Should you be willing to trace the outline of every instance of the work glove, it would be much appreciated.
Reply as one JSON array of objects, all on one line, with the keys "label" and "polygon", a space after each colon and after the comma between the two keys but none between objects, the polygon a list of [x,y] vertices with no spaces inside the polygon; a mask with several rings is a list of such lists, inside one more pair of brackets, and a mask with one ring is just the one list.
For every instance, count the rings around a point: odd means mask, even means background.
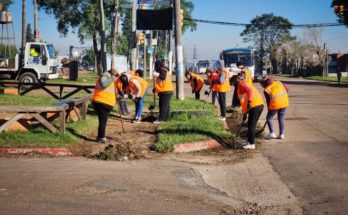
[{"label": "work glove", "polygon": [[133,99],[133,97],[130,93],[128,96],[129,99]]},{"label": "work glove", "polygon": [[126,95],[125,93],[123,96],[124,99],[127,99],[128,97],[127,93]]},{"label": "work glove", "polygon": [[250,110],[251,104],[250,100],[249,102],[248,100],[247,106],[247,110]]},{"label": "work glove", "polygon": [[210,92],[206,91],[205,90],[204,95],[208,95],[209,93]]},{"label": "work glove", "polygon": [[133,99],[134,102],[138,104],[141,98],[139,97],[137,97]]}]

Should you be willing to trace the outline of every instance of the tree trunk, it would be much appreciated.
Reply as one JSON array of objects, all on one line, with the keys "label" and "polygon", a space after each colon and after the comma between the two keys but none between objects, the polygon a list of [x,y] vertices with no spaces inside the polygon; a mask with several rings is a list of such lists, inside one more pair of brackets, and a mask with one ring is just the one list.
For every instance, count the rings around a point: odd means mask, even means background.
[{"label": "tree trunk", "polygon": [[98,49],[97,35],[97,31],[96,30],[93,34],[93,45],[94,53],[96,57],[96,61],[97,69],[99,76],[102,72],[102,68],[101,53]]}]

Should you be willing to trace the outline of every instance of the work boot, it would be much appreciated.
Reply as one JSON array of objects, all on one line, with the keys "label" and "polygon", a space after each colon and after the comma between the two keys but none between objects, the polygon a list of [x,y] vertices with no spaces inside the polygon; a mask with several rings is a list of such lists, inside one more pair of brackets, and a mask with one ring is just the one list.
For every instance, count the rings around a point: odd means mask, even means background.
[{"label": "work boot", "polygon": [[275,133],[273,132],[269,133],[265,138],[265,139],[270,140],[271,139],[275,139],[276,137]]},{"label": "work boot", "polygon": [[164,122],[163,121],[158,119],[152,122],[155,124],[159,124]]},{"label": "work boot", "polygon": [[105,144],[109,143],[108,142],[108,141],[106,137],[101,138],[97,137],[96,141],[97,139],[97,142]]},{"label": "work boot", "polygon": [[278,139],[284,139],[284,134],[279,134]]},{"label": "work boot", "polygon": [[226,118],[222,116],[221,115],[218,119],[221,121],[226,121]]},{"label": "work boot", "polygon": [[254,150],[255,148],[255,144],[250,144],[248,141],[247,144],[243,146],[243,149]]}]

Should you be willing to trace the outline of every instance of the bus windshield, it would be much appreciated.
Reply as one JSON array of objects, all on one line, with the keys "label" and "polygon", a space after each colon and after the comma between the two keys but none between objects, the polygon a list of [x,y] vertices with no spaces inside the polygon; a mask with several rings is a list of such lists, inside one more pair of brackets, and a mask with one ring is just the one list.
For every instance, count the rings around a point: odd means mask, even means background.
[{"label": "bus windshield", "polygon": [[226,66],[229,67],[232,65],[230,64],[236,64],[238,61],[243,63],[244,65],[250,67],[248,66],[253,66],[254,63],[253,62],[252,54],[250,53],[224,53],[223,55],[223,59],[225,63]]}]

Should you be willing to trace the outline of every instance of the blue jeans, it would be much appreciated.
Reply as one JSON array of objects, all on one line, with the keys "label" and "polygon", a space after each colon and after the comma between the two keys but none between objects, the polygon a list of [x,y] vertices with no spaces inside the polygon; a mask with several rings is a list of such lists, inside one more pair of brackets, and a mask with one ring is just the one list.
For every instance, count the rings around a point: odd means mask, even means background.
[{"label": "blue jeans", "polygon": [[135,113],[136,113],[135,117],[137,118],[141,118],[141,117],[143,110],[143,106],[145,98],[147,93],[147,88],[144,94],[137,103],[136,101],[135,104]]},{"label": "blue jeans", "polygon": [[278,113],[279,133],[280,132],[279,134],[284,134],[285,124],[285,116],[286,108],[282,108],[282,109],[273,110],[269,110],[266,117],[266,121],[269,128],[270,132],[274,132],[272,121],[272,120],[276,113]]}]

